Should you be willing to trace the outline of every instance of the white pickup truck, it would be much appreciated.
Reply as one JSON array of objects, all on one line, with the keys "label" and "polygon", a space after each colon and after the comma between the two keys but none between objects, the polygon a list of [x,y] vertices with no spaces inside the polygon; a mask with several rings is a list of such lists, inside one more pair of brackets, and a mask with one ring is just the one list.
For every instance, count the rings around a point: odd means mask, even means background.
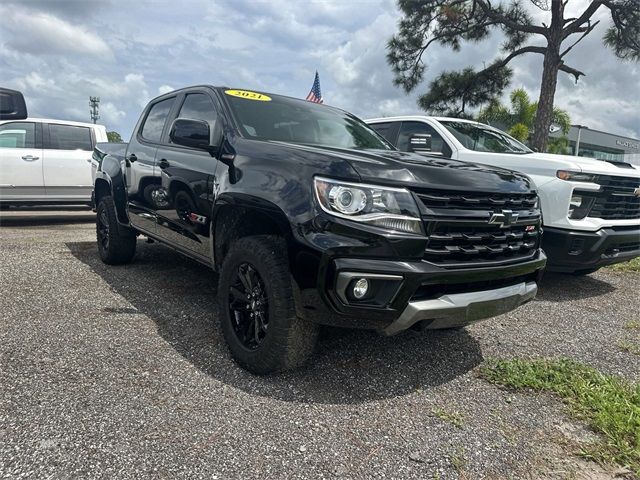
[{"label": "white pickup truck", "polygon": [[612,163],[582,157],[537,153],[498,129],[479,123],[463,119],[423,116],[404,116],[369,119],[365,121],[400,150],[442,156],[459,160],[502,167],[527,174],[535,183],[540,198],[544,226],[543,247],[549,258],[548,270],[578,274],[588,274],[605,265],[621,262],[640,256],[640,170],[624,163]]},{"label": "white pickup truck", "polygon": [[92,191],[91,162],[92,152],[96,143],[108,141],[105,126],[77,122],[32,118],[20,119],[0,120],[0,207],[6,207],[12,205],[90,204]]}]

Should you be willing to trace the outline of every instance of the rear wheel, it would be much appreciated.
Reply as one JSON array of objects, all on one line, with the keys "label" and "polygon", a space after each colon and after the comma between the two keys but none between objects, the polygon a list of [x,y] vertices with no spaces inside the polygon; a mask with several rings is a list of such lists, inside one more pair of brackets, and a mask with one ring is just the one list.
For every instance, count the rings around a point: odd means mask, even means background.
[{"label": "rear wheel", "polygon": [[112,196],[103,196],[98,203],[96,219],[96,230],[99,254],[103,262],[112,265],[125,264],[131,262],[136,250],[136,236],[133,231],[125,227],[120,226],[117,221],[115,207]]},{"label": "rear wheel", "polygon": [[232,355],[241,366],[256,374],[265,374],[293,368],[301,364],[311,356],[317,337],[318,326],[296,316],[292,281],[288,266],[288,259],[284,242],[279,238],[270,235],[240,238],[231,248],[222,265],[218,290],[222,329]]}]

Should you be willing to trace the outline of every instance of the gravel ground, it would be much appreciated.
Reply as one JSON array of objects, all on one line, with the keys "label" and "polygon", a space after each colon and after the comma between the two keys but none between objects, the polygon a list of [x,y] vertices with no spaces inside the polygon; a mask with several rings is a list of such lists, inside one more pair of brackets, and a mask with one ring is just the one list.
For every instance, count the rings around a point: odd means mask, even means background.
[{"label": "gravel ground", "polygon": [[395,478],[612,478],[614,473],[575,459],[576,441],[589,440],[590,432],[567,419],[563,405],[549,395],[514,394],[479,380],[475,369],[488,357],[567,356],[638,382],[640,378],[639,358],[618,348],[617,342],[637,336],[637,331],[622,328],[627,321],[640,320],[640,275],[602,271],[588,277],[548,276],[537,300],[512,313],[454,332],[411,332],[387,339],[365,331],[324,330],[313,360],[307,368],[276,376],[254,377],[236,366],[229,356],[216,319],[215,274],[165,247],[140,241],[135,263],[124,267],[106,267],[97,258],[92,212],[77,211],[60,213],[6,212],[0,219],[0,312],[0,477],[5,478]]}]

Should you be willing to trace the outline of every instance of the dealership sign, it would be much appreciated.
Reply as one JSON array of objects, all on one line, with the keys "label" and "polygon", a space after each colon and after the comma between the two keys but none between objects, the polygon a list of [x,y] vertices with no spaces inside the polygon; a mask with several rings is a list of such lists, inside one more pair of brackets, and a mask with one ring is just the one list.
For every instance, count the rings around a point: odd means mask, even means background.
[{"label": "dealership sign", "polygon": [[630,141],[616,140],[616,144],[624,147],[633,149],[638,150],[640,149],[640,144],[636,143],[633,143]]}]

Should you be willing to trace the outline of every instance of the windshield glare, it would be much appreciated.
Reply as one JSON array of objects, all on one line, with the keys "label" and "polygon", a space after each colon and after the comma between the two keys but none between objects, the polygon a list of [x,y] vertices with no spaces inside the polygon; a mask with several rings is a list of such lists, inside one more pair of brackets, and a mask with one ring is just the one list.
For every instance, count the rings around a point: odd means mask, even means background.
[{"label": "windshield glare", "polygon": [[448,121],[440,121],[461,143],[464,147],[475,151],[497,153],[533,153],[530,149],[505,133],[482,125],[464,122]]},{"label": "windshield glare", "polygon": [[351,149],[379,149],[390,150],[394,148],[366,124],[350,114],[339,110],[298,99],[269,95],[271,101],[260,101],[223,94],[237,122],[243,136],[252,139],[279,141],[293,143],[317,145]]}]

